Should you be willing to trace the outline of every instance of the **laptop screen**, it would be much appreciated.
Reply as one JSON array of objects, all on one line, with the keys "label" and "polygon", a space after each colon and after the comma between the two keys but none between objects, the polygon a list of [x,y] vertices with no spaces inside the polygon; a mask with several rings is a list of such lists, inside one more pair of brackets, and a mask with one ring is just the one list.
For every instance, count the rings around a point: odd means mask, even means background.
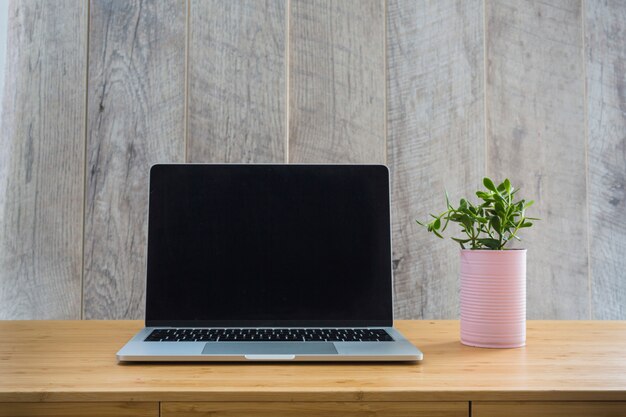
[{"label": "laptop screen", "polygon": [[392,295],[389,184],[387,167],[380,165],[154,165],[150,176],[146,325],[155,326],[390,326],[392,322]]}]

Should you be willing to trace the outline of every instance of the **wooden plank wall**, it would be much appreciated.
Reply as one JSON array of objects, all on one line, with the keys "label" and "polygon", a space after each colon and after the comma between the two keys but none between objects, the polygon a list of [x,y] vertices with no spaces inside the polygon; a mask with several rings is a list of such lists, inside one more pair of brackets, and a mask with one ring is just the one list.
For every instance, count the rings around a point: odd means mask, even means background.
[{"label": "wooden plank wall", "polygon": [[147,234],[148,175],[150,165],[157,162],[185,162],[184,122],[185,86],[186,3],[178,0],[160,0],[151,2],[130,0],[99,0],[91,2],[90,11],[88,100],[86,151],[84,293],[83,318],[142,318],[145,305],[145,253]]},{"label": "wooden plank wall", "polygon": [[626,128],[626,2],[593,0],[585,3],[583,13],[584,40],[585,44],[584,62],[586,66],[587,122],[586,131],[588,143],[588,193],[590,224],[590,275],[592,295],[591,317],[595,319],[626,319],[626,215]]},{"label": "wooden plank wall", "polygon": [[626,4],[615,0],[551,0],[547,2],[502,0],[439,1],[387,0],[233,0],[64,0],[62,5],[36,0],[12,0],[9,6],[8,37],[0,132],[0,319],[33,318],[142,318],[144,310],[147,183],[149,165],[156,162],[387,162],[392,174],[395,312],[398,318],[458,318],[458,249],[452,242],[435,240],[413,222],[444,206],[444,188],[455,200],[472,193],[485,174],[509,177],[537,202],[534,212],[544,219],[525,234],[528,250],[528,314],[531,319],[626,318],[626,224],[622,215],[626,208]]},{"label": "wooden plank wall", "polygon": [[524,245],[529,249],[527,270],[528,318],[550,317],[580,319],[589,318],[588,214],[587,209],[584,110],[584,79],[582,53],[581,1],[561,1],[545,2],[509,0],[489,0],[486,9],[486,125],[487,172],[490,176],[507,177],[522,190],[523,195],[531,197],[537,202],[532,211],[541,219],[536,229],[525,232],[528,237]]},{"label": "wooden plank wall", "polygon": [[59,318],[80,319],[83,227],[83,206],[86,62],[87,38],[87,6],[83,3],[70,0],[57,1],[15,1],[10,2],[8,11],[7,50],[0,130],[0,273],[0,319]]},{"label": "wooden plank wall", "polygon": [[395,314],[400,317],[457,317],[459,312],[458,295],[458,245],[434,238],[415,224],[416,217],[424,220],[428,213],[439,212],[445,205],[444,189],[455,199],[472,192],[480,183],[485,167],[484,140],[483,6],[482,0],[474,0],[460,3],[444,2],[429,2],[421,5],[411,0],[393,0],[388,3],[387,59],[388,73],[388,163],[392,171],[393,264],[395,279]]},{"label": "wooden plank wall", "polygon": [[380,0],[351,0],[343,1],[313,0],[292,0],[290,5],[289,30],[289,162],[304,163],[336,162],[341,163],[385,163],[385,23],[384,2]]},{"label": "wooden plank wall", "polygon": [[190,4],[189,41],[189,89],[187,162],[277,163],[286,162],[285,128],[286,84],[286,32],[285,28],[286,2],[278,0],[263,2],[252,0],[225,1],[221,0],[192,0]]}]

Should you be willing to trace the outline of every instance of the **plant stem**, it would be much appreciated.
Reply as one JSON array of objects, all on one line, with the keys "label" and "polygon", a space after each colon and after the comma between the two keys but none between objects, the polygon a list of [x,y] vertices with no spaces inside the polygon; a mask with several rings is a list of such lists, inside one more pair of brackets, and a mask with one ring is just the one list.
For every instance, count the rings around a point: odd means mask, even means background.
[{"label": "plant stem", "polygon": [[511,235],[510,237],[513,238],[515,237],[517,232],[523,223],[525,219],[523,216],[518,223],[515,229]]}]

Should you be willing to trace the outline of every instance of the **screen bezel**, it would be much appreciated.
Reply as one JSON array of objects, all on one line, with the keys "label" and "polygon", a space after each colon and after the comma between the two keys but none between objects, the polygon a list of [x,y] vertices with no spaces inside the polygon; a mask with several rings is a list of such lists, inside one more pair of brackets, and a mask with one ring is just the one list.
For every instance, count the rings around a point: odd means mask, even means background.
[{"label": "screen bezel", "polygon": [[[150,170],[150,179],[149,194],[156,177],[155,172],[159,170],[167,170],[171,167],[191,166],[240,167],[244,169],[252,169],[256,166],[269,166],[275,169],[289,169],[293,167],[307,167],[323,169],[346,166],[362,168],[364,177],[371,175],[384,175],[386,187],[384,194],[387,201],[387,208],[386,213],[389,235],[389,246],[385,252],[389,269],[389,293],[380,295],[381,303],[387,298],[391,300],[388,311],[379,319],[349,320],[172,320],[150,319],[148,309],[150,293],[150,276],[146,276],[146,308],[145,323],[146,327],[233,327],[237,328],[246,327],[387,327],[393,326],[393,280],[392,257],[391,212],[390,177],[388,166],[380,164],[154,164]],[[148,226],[147,264],[150,262],[150,231]],[[150,224],[150,208],[148,214],[148,225]]]}]

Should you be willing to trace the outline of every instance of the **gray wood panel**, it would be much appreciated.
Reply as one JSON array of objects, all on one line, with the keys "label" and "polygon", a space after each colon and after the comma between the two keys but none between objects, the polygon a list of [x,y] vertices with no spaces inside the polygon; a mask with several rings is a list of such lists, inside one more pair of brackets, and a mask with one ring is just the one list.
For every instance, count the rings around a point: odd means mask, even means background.
[{"label": "gray wood panel", "polygon": [[507,0],[432,1],[390,0],[101,0],[79,1],[10,0],[8,10],[6,69],[0,113],[0,319],[142,318],[144,311],[148,168],[154,162],[387,162],[391,169],[396,317],[432,319],[458,317],[458,245],[436,239],[413,222],[443,208],[445,188],[454,200],[473,193],[485,172],[499,179],[508,175],[524,197],[538,200],[531,213],[544,219],[522,235],[528,248],[528,317],[547,319],[626,319],[626,220],[626,4],[617,0],[554,0],[546,2]]},{"label": "gray wood panel", "polygon": [[542,219],[534,228],[523,232],[524,245],[528,250],[527,268],[528,286],[528,317],[547,319],[589,319],[588,253],[584,109],[584,81],[582,59],[581,1],[563,0],[544,3],[512,0],[490,0],[486,2],[487,44],[487,81],[486,88],[488,173],[498,179],[509,177],[515,186],[521,187],[520,196],[536,200],[530,214]]},{"label": "gray wood panel", "polygon": [[181,0],[138,1],[93,0],[90,9],[88,126],[85,217],[85,248],[84,317],[90,319],[143,319],[145,304],[145,289],[148,183],[150,165],[157,162],[184,162],[184,137],[185,23],[186,3]]},{"label": "gray wood panel", "polygon": [[201,1],[192,0],[190,6],[188,141],[187,162],[285,162],[285,88],[286,2],[279,0],[258,1],[252,0],[225,1],[219,0]]},{"label": "gray wood panel", "polygon": [[626,2],[592,0],[585,2],[585,51],[588,123],[587,129],[589,150],[588,155],[589,182],[590,250],[592,297],[592,319],[626,319],[626,311],[626,211]]},{"label": "gray wood panel", "polygon": [[388,78],[388,162],[392,175],[393,264],[395,279],[395,315],[399,318],[442,319],[458,318],[458,285],[459,245],[448,239],[442,241],[415,224],[415,219],[426,220],[429,213],[438,213],[445,208],[444,189],[456,200],[462,197],[472,197],[484,174],[484,71],[482,1],[454,2],[449,0],[434,2],[415,2],[411,0],[391,0],[388,5],[387,46]]},{"label": "gray wood panel", "polygon": [[9,3],[7,35],[7,54],[0,134],[0,319],[80,319],[82,249],[82,215],[86,72],[87,9],[85,2],[70,0],[55,2],[28,0]]},{"label": "gray wood panel", "polygon": [[289,162],[304,162],[308,163],[335,162],[383,163],[386,159],[385,142],[385,10],[383,0],[345,0],[341,1],[319,0],[292,0],[290,4],[289,27]]}]

